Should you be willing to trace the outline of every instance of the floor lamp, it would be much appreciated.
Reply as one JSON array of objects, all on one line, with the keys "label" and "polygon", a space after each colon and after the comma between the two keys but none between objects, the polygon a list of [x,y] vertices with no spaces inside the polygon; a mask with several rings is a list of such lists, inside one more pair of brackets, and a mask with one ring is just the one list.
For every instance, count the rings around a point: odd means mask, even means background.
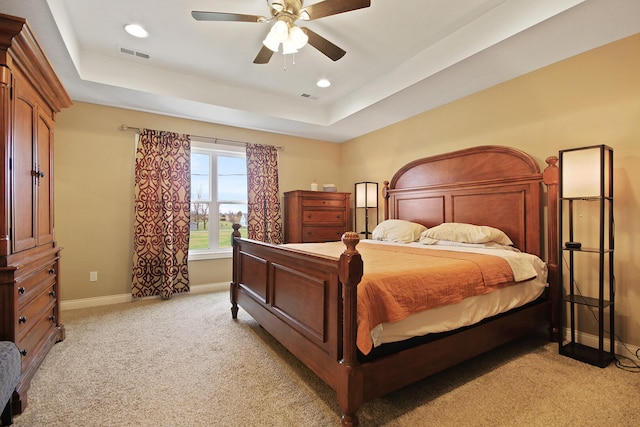
[{"label": "floor lamp", "polygon": [[377,213],[378,203],[378,182],[360,182],[355,184],[355,203],[356,211],[354,223],[354,228],[358,231],[358,211],[364,209],[364,231],[360,231],[359,234],[363,234],[365,239],[367,239],[371,233],[369,230],[370,223],[369,214],[370,209],[375,209],[375,225],[377,225],[378,211]]}]

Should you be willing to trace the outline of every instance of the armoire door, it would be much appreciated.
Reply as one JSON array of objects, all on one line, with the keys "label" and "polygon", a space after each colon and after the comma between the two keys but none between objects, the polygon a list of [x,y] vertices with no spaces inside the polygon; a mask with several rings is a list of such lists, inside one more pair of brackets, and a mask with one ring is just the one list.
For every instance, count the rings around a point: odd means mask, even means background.
[{"label": "armoire door", "polygon": [[36,170],[38,175],[36,180],[37,190],[36,210],[37,214],[36,245],[42,245],[52,243],[54,238],[53,209],[53,184],[52,180],[53,164],[53,123],[44,113],[43,109],[39,107],[37,134],[36,139],[37,143],[36,148],[37,156]]},{"label": "armoire door", "polygon": [[53,134],[52,127],[52,113],[46,109],[35,91],[21,79],[19,74],[14,73],[14,106],[12,171],[11,169],[13,197],[12,220],[13,253],[18,252],[53,241],[53,232],[52,155],[51,156]]},{"label": "armoire door", "polygon": [[35,162],[35,130],[36,104],[28,96],[28,91],[23,90],[22,82],[14,77],[13,152],[11,169],[13,200],[12,213],[12,221],[13,253],[18,252],[36,246],[36,226],[34,212],[36,201],[34,166]]}]

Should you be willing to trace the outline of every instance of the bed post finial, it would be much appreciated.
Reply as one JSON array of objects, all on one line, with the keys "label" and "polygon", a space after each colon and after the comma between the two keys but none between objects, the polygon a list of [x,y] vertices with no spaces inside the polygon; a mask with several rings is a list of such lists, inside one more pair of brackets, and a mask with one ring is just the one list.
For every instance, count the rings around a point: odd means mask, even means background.
[{"label": "bed post finial", "polygon": [[[355,299],[355,288],[360,281],[363,273],[362,262],[361,256],[356,247],[360,239],[358,233],[350,231],[343,234],[342,241],[345,244],[346,248],[340,257],[339,278],[343,285],[343,293],[345,292],[344,288],[353,288],[354,301]],[[355,316],[354,318],[354,325],[355,323]]]},{"label": "bed post finial", "polygon": [[233,231],[232,233],[232,237],[241,237],[241,234],[239,230],[241,227],[241,225],[237,223],[232,224]]},{"label": "bed post finial", "polygon": [[356,246],[359,242],[359,235],[355,232],[351,231],[343,234],[341,241],[345,244],[346,248],[345,253],[352,254],[358,253]]},{"label": "bed post finial", "polygon": [[358,233],[350,231],[343,234],[342,241],[345,244],[346,248],[340,257],[339,278],[343,285],[343,287],[351,287],[355,288],[360,281],[363,273],[361,256],[357,250],[356,247],[360,240]]}]

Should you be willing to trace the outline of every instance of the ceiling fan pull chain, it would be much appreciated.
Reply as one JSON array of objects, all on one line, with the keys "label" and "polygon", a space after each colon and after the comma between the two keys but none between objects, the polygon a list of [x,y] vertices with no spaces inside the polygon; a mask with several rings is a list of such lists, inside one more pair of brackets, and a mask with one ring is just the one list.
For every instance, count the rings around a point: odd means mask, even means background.
[{"label": "ceiling fan pull chain", "polygon": [[287,59],[288,55],[291,55],[292,61],[291,65],[295,66],[295,53],[290,53],[292,54],[283,54],[283,71],[287,71]]}]

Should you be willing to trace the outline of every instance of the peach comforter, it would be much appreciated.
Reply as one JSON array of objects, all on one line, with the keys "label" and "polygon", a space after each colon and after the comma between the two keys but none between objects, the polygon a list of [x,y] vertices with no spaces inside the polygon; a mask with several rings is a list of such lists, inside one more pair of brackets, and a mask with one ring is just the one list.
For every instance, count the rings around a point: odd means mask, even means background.
[{"label": "peach comforter", "polygon": [[[380,324],[400,321],[415,313],[425,310],[459,302],[468,297],[486,294],[515,283],[513,272],[508,262],[501,257],[483,254],[448,251],[396,246],[386,246],[362,242],[357,246],[364,263],[364,274],[361,282],[358,286],[358,322],[357,345],[362,354],[368,354],[373,346],[370,333],[373,327]],[[305,251],[329,256],[338,257],[344,249],[344,245],[340,242],[311,244],[289,244],[285,246]]]}]

